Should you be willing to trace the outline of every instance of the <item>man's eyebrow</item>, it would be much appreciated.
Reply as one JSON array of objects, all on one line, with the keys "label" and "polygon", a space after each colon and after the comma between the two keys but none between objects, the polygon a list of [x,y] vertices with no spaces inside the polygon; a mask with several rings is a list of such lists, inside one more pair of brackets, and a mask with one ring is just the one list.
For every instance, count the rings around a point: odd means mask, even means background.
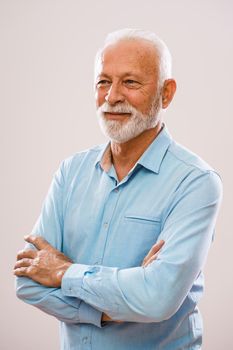
[{"label": "man's eyebrow", "polygon": [[137,79],[141,78],[137,73],[133,72],[126,72],[124,75],[124,77],[130,77],[128,76],[132,77],[130,76],[137,78]]},{"label": "man's eyebrow", "polygon": [[101,78],[105,78],[110,79],[110,76],[109,75],[105,73],[102,73],[97,75],[97,79]]},{"label": "man's eyebrow", "polygon": [[[142,79],[142,77],[138,74],[134,72],[128,71],[130,72],[126,72],[122,74],[122,77],[125,78],[129,77],[133,77],[137,79]],[[108,74],[103,72],[104,73],[99,74],[97,77],[97,79],[102,78],[104,78],[111,79],[111,78]]]}]

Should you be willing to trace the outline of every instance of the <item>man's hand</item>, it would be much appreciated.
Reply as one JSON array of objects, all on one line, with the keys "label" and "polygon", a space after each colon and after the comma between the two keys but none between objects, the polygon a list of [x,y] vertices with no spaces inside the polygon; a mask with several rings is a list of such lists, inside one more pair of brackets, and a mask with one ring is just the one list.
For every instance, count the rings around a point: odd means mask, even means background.
[{"label": "man's hand", "polygon": [[146,256],[143,260],[141,267],[146,267],[155,260],[157,259],[159,253],[165,242],[162,240],[161,239],[158,243],[154,244]]},{"label": "man's hand", "polygon": [[57,288],[61,286],[61,281],[64,274],[69,267],[72,263],[72,261],[62,253],[51,246],[46,240],[39,236],[28,235],[24,237],[25,241],[34,245],[37,250],[26,250],[20,251],[17,255],[17,261],[14,268],[14,274],[17,276],[24,276],[30,278],[36,282],[48,287],[55,287]]},{"label": "man's hand", "polygon": [[[163,246],[165,242],[162,240],[161,239],[158,243],[154,244],[146,256],[143,260],[141,267],[146,267],[155,260],[157,259],[159,252]],[[103,313],[102,316],[102,321],[113,321],[109,316],[107,314]],[[123,321],[114,321],[120,323]]]}]

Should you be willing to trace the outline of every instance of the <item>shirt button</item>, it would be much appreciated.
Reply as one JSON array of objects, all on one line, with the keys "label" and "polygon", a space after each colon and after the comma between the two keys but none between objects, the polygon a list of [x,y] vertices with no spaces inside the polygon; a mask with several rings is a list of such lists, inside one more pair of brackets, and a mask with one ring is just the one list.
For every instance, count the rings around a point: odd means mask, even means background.
[{"label": "shirt button", "polygon": [[88,340],[87,336],[86,338],[85,336],[82,340],[83,343],[86,344]]},{"label": "shirt button", "polygon": [[104,224],[104,228],[107,228],[108,227],[108,223],[106,221]]},{"label": "shirt button", "polygon": [[117,193],[119,190],[118,188],[115,188],[114,191],[115,192]]}]

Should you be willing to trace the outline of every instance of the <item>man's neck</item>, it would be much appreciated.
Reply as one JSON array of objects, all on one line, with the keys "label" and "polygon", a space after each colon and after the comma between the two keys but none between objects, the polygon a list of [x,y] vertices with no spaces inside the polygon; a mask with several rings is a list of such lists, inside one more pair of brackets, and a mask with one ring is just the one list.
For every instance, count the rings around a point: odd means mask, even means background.
[{"label": "man's neck", "polygon": [[115,168],[119,181],[126,176],[129,171],[136,163],[141,156],[153,141],[162,129],[162,124],[160,121],[155,128],[149,129],[144,132],[138,136],[124,143],[117,143],[113,141],[111,143],[112,162]]}]

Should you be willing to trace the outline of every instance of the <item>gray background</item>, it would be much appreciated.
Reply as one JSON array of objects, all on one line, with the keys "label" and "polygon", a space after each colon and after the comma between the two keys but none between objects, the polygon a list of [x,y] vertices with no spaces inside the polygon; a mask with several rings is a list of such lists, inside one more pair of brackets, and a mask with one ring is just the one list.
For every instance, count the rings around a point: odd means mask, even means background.
[{"label": "gray background", "polygon": [[0,350],[22,350],[59,349],[58,321],[17,300],[14,293],[14,281],[12,273],[16,252],[23,247],[23,235],[29,233],[38,215],[52,177],[61,160],[76,152],[105,141],[96,121],[93,93],[93,59],[96,51],[109,31],[124,27],[139,27],[152,30],[164,39],[174,56],[174,76],[177,80],[178,88],[176,96],[165,117],[169,130],[177,140],[200,155],[221,173],[225,189],[224,199],[216,230],[216,237],[211,249],[206,267],[206,289],[204,297],[200,305],[205,323],[204,350],[231,349],[233,345],[232,324],[232,253],[231,210],[230,201],[232,197],[232,117],[229,112],[232,105],[233,19],[233,6],[231,0],[170,0],[157,1],[119,0],[80,1],[42,0],[0,0],[0,56],[1,180],[1,251],[0,255],[1,281],[1,309]]}]

